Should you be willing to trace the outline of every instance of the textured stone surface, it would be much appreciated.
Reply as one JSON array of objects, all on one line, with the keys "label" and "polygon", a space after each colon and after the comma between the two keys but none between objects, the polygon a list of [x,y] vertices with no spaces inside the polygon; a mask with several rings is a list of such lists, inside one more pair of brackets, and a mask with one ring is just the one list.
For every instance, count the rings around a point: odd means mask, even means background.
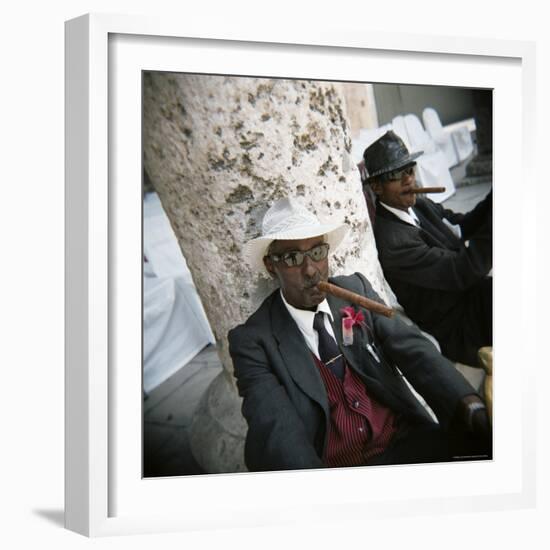
[{"label": "textured stone surface", "polygon": [[204,471],[210,473],[232,473],[246,471],[244,460],[244,445],[246,430],[246,423],[240,413],[240,400],[235,391],[228,372],[224,370],[216,377],[203,397],[194,416],[190,432],[190,445],[193,456]]},{"label": "textured stone surface", "polygon": [[298,196],[325,221],[346,222],[352,230],[341,248],[331,259],[332,273],[337,274],[362,271],[386,300],[390,296],[378,262],[373,237],[360,187],[359,175],[349,155],[351,145],[341,85],[317,82],[152,73],[144,77],[144,128],[143,135],[145,168],[159,195],[185,256],[218,343],[225,368],[231,369],[226,343],[227,330],[245,320],[274,286],[263,274],[252,273],[241,257],[243,243],[259,234],[262,216],[273,201],[287,195]]},{"label": "textured stone surface", "polygon": [[[237,410],[238,406],[226,338],[228,330],[245,321],[274,287],[266,274],[252,272],[244,261],[241,251],[245,242],[259,235],[262,217],[273,201],[286,196],[296,196],[325,222],[345,222],[352,228],[343,244],[330,260],[333,275],[362,271],[384,299],[393,303],[395,299],[383,278],[361,189],[359,173],[350,156],[351,143],[342,84],[318,82],[161,73],[147,73],[144,78],[143,144],[145,170],[160,198],[184,254],[217,341],[220,358],[226,370],[225,386]],[[204,433],[192,435],[202,460],[211,461],[201,450],[220,452],[215,412],[211,410],[197,425]],[[208,465],[216,471],[227,471],[227,464]],[[233,452],[223,448],[226,457]]]}]

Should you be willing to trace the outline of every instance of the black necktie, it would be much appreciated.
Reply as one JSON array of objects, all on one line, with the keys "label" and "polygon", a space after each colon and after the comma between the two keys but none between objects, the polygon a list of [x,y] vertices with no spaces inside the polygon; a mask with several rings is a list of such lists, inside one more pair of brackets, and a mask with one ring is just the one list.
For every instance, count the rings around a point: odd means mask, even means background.
[{"label": "black necktie", "polygon": [[318,332],[319,340],[318,350],[321,361],[342,381],[344,377],[344,361],[335,339],[329,334],[325,327],[323,312],[317,312],[314,317],[313,328]]}]

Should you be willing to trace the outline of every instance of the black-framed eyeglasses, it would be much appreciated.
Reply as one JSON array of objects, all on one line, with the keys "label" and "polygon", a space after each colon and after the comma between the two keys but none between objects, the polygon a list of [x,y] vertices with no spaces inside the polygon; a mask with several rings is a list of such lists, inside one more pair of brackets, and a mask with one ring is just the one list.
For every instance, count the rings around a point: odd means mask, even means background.
[{"label": "black-framed eyeglasses", "polygon": [[386,173],[380,175],[379,177],[382,182],[401,180],[406,176],[411,176],[414,174],[416,163],[403,168]]},{"label": "black-framed eyeglasses", "polygon": [[306,251],[290,251],[279,254],[271,254],[267,256],[274,262],[284,262],[289,267],[301,266],[307,256],[312,260],[316,262],[323,260],[327,258],[329,249],[330,247],[328,243],[322,243]]}]

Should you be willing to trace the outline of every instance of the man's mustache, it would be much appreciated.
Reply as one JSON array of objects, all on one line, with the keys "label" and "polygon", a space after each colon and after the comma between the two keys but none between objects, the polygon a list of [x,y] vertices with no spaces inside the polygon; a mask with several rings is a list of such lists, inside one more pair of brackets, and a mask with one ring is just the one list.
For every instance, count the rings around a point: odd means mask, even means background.
[{"label": "man's mustache", "polygon": [[322,278],[321,274],[318,274],[318,275],[311,279],[305,283],[304,288],[306,290],[316,287],[318,283],[322,280]]}]

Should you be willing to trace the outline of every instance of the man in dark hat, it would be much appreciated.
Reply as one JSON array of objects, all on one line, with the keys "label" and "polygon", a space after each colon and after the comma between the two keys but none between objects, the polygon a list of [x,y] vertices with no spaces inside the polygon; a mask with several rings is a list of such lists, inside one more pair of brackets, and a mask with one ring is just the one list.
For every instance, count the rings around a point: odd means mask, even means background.
[{"label": "man in dark hat", "polygon": [[475,366],[478,364],[477,352],[481,347],[492,346],[492,278],[489,274],[492,268],[492,191],[468,214],[455,213],[426,198],[418,198],[412,191],[415,186],[415,159],[423,153],[410,154],[402,140],[393,131],[389,131],[368,147],[363,154],[368,183],[376,197],[376,211],[374,231],[380,261],[386,278],[409,317],[438,340],[443,354],[452,360]]}]

